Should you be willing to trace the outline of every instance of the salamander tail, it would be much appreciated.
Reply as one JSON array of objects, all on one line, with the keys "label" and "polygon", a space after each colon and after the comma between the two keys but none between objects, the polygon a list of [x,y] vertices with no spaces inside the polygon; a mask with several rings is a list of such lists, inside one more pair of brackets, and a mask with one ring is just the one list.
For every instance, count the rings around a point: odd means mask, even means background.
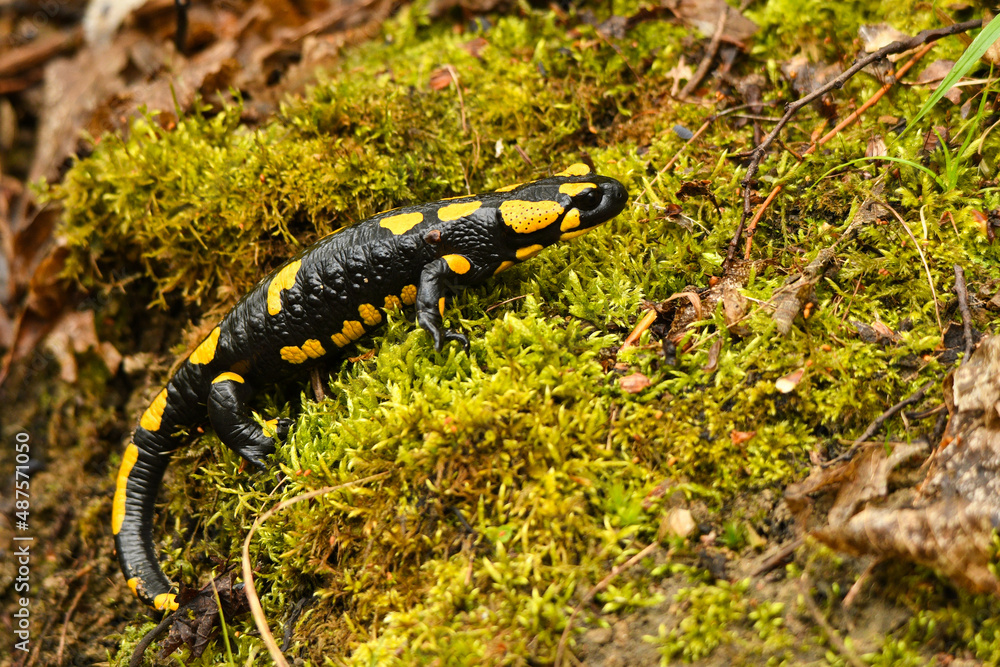
[{"label": "salamander tail", "polygon": [[162,571],[157,560],[152,537],[152,525],[156,497],[170,457],[169,453],[155,446],[157,436],[140,426],[133,437],[132,443],[126,448],[118,475],[112,513],[112,527],[120,566],[132,591],[142,602],[159,610],[173,610],[177,608],[172,585]]}]

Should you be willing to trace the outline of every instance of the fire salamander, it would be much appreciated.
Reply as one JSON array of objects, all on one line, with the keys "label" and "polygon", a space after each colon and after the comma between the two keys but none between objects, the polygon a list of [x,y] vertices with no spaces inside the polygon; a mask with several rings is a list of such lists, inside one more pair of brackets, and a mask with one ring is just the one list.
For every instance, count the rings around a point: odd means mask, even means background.
[{"label": "fire salamander", "polygon": [[259,386],[298,375],[315,364],[339,358],[341,350],[379,325],[386,309],[415,304],[417,323],[430,334],[438,351],[450,340],[469,348],[465,335],[441,328],[446,290],[473,285],[539,253],[545,246],[580,235],[621,213],[629,196],[618,180],[590,174],[588,167],[579,163],[552,177],[502,188],[493,193],[458,197],[389,211],[327,236],[278,268],[245,295],[184,361],[142,415],[119,469],[111,519],[119,562],[129,587],[141,601],[161,611],[178,609],[170,583],[158,565],[152,538],[154,503],[171,453],[206,420],[225,444],[260,470],[290,429],[291,420],[272,420],[266,430],[254,420],[249,404]]}]

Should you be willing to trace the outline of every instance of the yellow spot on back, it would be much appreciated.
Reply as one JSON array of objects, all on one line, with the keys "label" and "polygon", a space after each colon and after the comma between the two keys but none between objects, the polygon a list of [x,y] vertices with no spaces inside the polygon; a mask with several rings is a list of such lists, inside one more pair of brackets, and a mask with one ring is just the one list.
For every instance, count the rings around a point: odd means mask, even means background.
[{"label": "yellow spot on back", "polygon": [[325,354],[325,350],[317,339],[309,339],[303,343],[302,347],[294,346],[286,346],[281,348],[280,353],[282,359],[291,363],[296,364],[302,363],[311,358],[317,358]]},{"label": "yellow spot on back", "polygon": [[272,438],[277,439],[277,435],[278,417],[270,420],[265,421],[263,429],[264,435]]},{"label": "yellow spot on back", "polygon": [[161,611],[166,610],[175,611],[179,606],[175,599],[175,594],[171,593],[163,593],[155,597],[153,603],[154,608]]},{"label": "yellow spot on back", "polygon": [[244,383],[244,378],[236,373],[230,372],[224,372],[213,379],[212,384],[231,380],[238,383]]},{"label": "yellow spot on back", "polygon": [[581,176],[589,174],[591,170],[586,164],[577,163],[568,167],[564,170],[556,174],[556,176]]},{"label": "yellow spot on back", "polygon": [[220,335],[220,327],[215,327],[211,332],[198,346],[190,356],[188,361],[193,364],[208,364],[214,359]]},{"label": "yellow spot on back", "polygon": [[340,333],[336,333],[331,336],[332,342],[339,347],[343,347],[347,345],[351,342],[344,334]]},{"label": "yellow spot on back", "polygon": [[139,451],[135,444],[129,444],[123,454],[122,461],[117,477],[115,494],[113,500],[112,523],[113,534],[117,535],[120,531],[124,521],[126,505],[126,493],[128,478],[137,460]]},{"label": "yellow spot on back", "polygon": [[445,206],[438,210],[438,216],[440,220],[445,221],[455,220],[461,218],[474,212],[480,208],[483,202],[478,201],[473,201],[471,202],[459,203]]},{"label": "yellow spot on back", "polygon": [[563,241],[572,239],[591,231],[592,227],[578,230],[567,232],[560,235],[560,240]]},{"label": "yellow spot on back", "polygon": [[581,221],[579,209],[572,208],[568,211],[564,217],[560,225],[560,230],[563,232],[567,232],[578,227]]},{"label": "yellow spot on back", "polygon": [[544,247],[543,245],[535,244],[517,250],[515,254],[519,260],[525,260],[533,257],[539,253]]},{"label": "yellow spot on back", "polygon": [[380,221],[380,226],[397,235],[403,234],[411,229],[423,220],[423,214],[420,212],[410,212],[412,213],[399,214],[385,218]]},{"label": "yellow spot on back", "polygon": [[545,201],[535,202],[520,200],[509,200],[501,203],[499,208],[505,224],[520,234],[528,234],[540,230],[553,223],[563,212],[563,206],[553,201]]},{"label": "yellow spot on back", "polygon": [[138,582],[138,577],[133,577],[127,580],[127,584],[135,596],[138,596],[138,590],[137,592]]},{"label": "yellow spot on back", "polygon": [[389,295],[385,297],[384,306],[385,310],[402,308],[402,303],[399,298],[394,295]]},{"label": "yellow spot on back", "polygon": [[584,182],[579,183],[565,183],[560,186],[559,192],[573,197],[586,190],[591,189],[596,189],[596,185],[594,183]]},{"label": "yellow spot on back", "polygon": [[449,267],[454,272],[460,274],[465,274],[470,270],[471,264],[467,258],[458,254],[449,254],[443,256]]},{"label": "yellow spot on back", "polygon": [[344,321],[344,326],[342,332],[344,336],[351,340],[355,340],[364,335],[365,331],[360,321]]},{"label": "yellow spot on back", "polygon": [[382,319],[382,314],[371,304],[366,303],[359,306],[358,310],[364,324],[368,326],[376,326]]},{"label": "yellow spot on back", "polygon": [[160,427],[164,410],[166,406],[167,390],[163,389],[157,394],[140,419],[140,427],[152,432],[158,431]]},{"label": "yellow spot on back", "polygon": [[416,286],[411,284],[404,287],[401,292],[401,299],[404,304],[411,305],[415,303],[417,292]]},{"label": "yellow spot on back", "polygon": [[445,298],[440,296],[438,305],[439,307],[439,311],[442,316],[444,316],[445,308]]},{"label": "yellow spot on back", "polygon": [[282,290],[288,290],[294,285],[297,273],[301,265],[301,261],[297,260],[288,264],[279,270],[277,274],[273,277],[267,291],[267,305],[269,314],[273,316],[278,314],[281,310],[281,305],[280,294]]},{"label": "yellow spot on back", "polygon": [[494,272],[494,275],[506,270],[515,265],[515,261],[503,261]]},{"label": "yellow spot on back", "polygon": [[507,192],[511,191],[515,189],[521,185],[521,183],[516,183],[510,185],[504,186],[496,189],[495,192]]}]

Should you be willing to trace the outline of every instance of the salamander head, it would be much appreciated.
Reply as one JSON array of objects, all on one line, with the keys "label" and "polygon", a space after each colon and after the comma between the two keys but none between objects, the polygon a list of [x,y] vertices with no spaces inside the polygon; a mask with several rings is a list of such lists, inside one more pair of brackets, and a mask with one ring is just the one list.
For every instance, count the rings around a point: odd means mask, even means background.
[{"label": "salamander head", "polygon": [[507,198],[498,205],[499,217],[513,245],[519,247],[518,258],[525,259],[542,248],[558,241],[576,237],[613,218],[624,209],[628,195],[623,185],[615,179],[591,174],[585,165],[577,164],[554,176],[502,190]]}]

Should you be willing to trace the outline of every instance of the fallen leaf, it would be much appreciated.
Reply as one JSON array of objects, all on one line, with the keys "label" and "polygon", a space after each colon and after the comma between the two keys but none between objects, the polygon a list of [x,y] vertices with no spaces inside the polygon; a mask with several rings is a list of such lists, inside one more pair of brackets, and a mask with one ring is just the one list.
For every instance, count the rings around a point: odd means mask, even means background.
[{"label": "fallen leaf", "polygon": [[[863,43],[863,47],[866,52],[872,53],[894,42],[910,39],[910,35],[906,34],[891,26],[885,23],[866,25],[862,26],[858,29],[858,33]],[[893,54],[888,56],[889,61],[894,62],[902,57],[902,54]]]},{"label": "fallen leaf", "polygon": [[738,446],[742,445],[749,441],[756,435],[756,431],[743,432],[733,430],[730,434],[731,441],[733,445]]},{"label": "fallen leaf", "polygon": [[886,156],[888,153],[886,143],[881,135],[874,135],[869,138],[865,154],[865,157],[877,157]]},{"label": "fallen leaf", "polygon": [[759,28],[754,22],[735,9],[730,7],[724,0],[663,0],[662,5],[671,11],[683,22],[696,28],[706,37],[710,37],[715,34],[720,14],[727,13],[726,20],[722,36],[722,40],[742,47],[747,40],[754,35]]},{"label": "fallen leaf", "polygon": [[477,59],[481,57],[482,53],[489,44],[488,40],[482,37],[477,37],[467,42],[462,44],[461,48]]},{"label": "fallen leaf", "polygon": [[[935,61],[922,70],[911,82],[911,85],[919,85],[933,83],[939,83],[951,70],[954,66],[955,62],[951,60],[940,59]],[[934,90],[937,86],[932,87]]]},{"label": "fallen leaf", "polygon": [[452,68],[449,66],[443,66],[433,71],[430,75],[428,83],[432,90],[439,91],[448,87],[453,82]]},{"label": "fallen leaf", "polygon": [[914,489],[904,489],[878,506],[857,507],[886,493],[885,478],[895,459],[914,455],[903,448],[915,445],[898,445],[888,458],[878,453],[881,447],[872,448],[865,459],[855,464],[857,488],[842,500],[839,496],[827,526],[812,534],[827,545],[857,555],[873,555],[882,559],[903,559],[933,568],[969,590],[1000,595],[1000,584],[990,570],[994,562],[992,540],[1000,523],[1000,336],[985,337],[967,363],[954,371],[944,388],[953,413],[940,446],[929,458],[926,478]]},{"label": "fallen leaf", "polygon": [[46,338],[44,344],[45,349],[54,356],[60,367],[60,379],[69,384],[75,384],[78,378],[75,354],[81,354],[92,347],[100,351],[100,345],[97,336],[93,311],[70,311],[58,320]]},{"label": "fallen leaf", "polygon": [[651,382],[644,374],[637,372],[619,379],[621,388],[628,393],[638,393],[650,386]]},{"label": "fallen leaf", "polygon": [[[193,595],[187,591],[178,600],[184,611],[173,614],[170,632],[161,645],[160,658],[165,658],[185,644],[191,649],[191,658],[197,658],[203,653],[212,637],[217,634],[220,612],[228,623],[234,618],[250,610],[243,585],[235,585],[236,575],[234,570],[215,579]],[[218,604],[216,600],[216,590],[218,595]]]},{"label": "fallen leaf", "polygon": [[775,388],[781,393],[789,393],[795,389],[802,379],[806,368],[803,367],[792,372],[782,377],[775,381]]},{"label": "fallen leaf", "polygon": [[721,338],[717,338],[713,343],[708,353],[706,363],[702,368],[703,371],[708,372],[714,372],[717,368],[719,356],[721,352],[723,344]]}]

